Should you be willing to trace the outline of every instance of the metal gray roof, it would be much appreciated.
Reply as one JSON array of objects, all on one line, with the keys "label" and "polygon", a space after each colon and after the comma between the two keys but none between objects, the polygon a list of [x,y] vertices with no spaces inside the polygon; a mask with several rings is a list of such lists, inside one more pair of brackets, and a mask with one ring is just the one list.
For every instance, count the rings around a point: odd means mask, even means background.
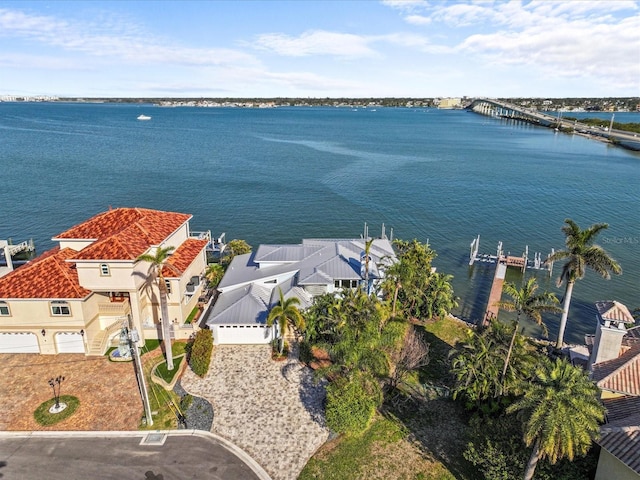
[{"label": "metal gray roof", "polygon": [[265,324],[271,296],[271,290],[258,285],[250,285],[223,293],[219,295],[213,308],[205,321],[207,325],[224,324],[246,325],[261,324]]},{"label": "metal gray roof", "polygon": [[301,261],[321,248],[321,246],[297,245],[260,245],[254,258],[254,262],[258,263],[267,262],[284,262],[289,263]]},{"label": "metal gray roof", "polygon": [[235,256],[227,269],[220,283],[217,287],[220,291],[238,286],[238,287],[262,280],[267,280],[273,277],[277,277],[288,273],[295,274],[298,270],[294,264],[287,263],[260,268],[258,264],[253,261],[253,253]]},{"label": "metal gray roof", "polygon": [[[265,323],[269,308],[279,301],[279,287],[286,297],[295,296],[300,300],[300,308],[304,310],[312,304],[312,295],[300,287],[306,285],[333,285],[334,280],[360,280],[363,267],[361,260],[365,246],[364,239],[349,239],[335,240],[309,239],[298,245],[260,245],[256,252],[234,257],[218,287],[220,293],[214,306],[206,321],[207,325],[222,324],[242,324]],[[386,239],[374,239],[370,249],[370,278],[381,278],[377,266],[392,263],[396,259],[390,242]]]}]

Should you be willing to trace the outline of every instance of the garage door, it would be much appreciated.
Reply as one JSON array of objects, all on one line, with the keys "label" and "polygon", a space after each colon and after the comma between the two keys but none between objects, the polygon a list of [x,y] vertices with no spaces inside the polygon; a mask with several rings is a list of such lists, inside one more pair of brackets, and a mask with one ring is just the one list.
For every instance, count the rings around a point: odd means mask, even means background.
[{"label": "garage door", "polygon": [[0,353],[40,353],[37,337],[34,333],[20,332],[18,333],[0,333]]},{"label": "garage door", "polygon": [[262,325],[214,325],[212,328],[215,344],[268,344],[274,338],[272,334],[272,329]]},{"label": "garage door", "polygon": [[56,347],[58,353],[85,353],[85,348],[84,344],[83,337],[80,333],[70,332],[60,332],[55,334]]}]

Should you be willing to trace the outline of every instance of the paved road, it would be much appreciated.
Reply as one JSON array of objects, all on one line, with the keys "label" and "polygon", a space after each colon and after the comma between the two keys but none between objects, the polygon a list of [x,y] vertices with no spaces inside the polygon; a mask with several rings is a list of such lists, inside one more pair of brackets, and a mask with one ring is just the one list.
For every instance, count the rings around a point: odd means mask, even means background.
[{"label": "paved road", "polygon": [[37,434],[0,434],[0,478],[10,480],[31,480],[35,479],[58,480],[172,480],[195,479],[222,480],[265,480],[269,478],[257,465],[248,466],[254,462],[243,452],[212,435],[181,431],[186,433],[174,432],[147,433],[143,432],[94,432],[49,432],[45,435]]}]

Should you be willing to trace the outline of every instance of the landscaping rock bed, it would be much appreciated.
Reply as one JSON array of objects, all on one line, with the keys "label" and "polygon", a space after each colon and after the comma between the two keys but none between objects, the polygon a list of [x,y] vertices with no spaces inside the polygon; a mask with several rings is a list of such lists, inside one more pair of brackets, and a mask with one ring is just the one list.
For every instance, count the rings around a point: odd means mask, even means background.
[{"label": "landscaping rock bed", "polygon": [[[196,396],[192,396],[193,400],[184,414],[186,418],[186,428],[207,431],[211,431],[213,420],[213,409],[211,404],[204,398]],[[181,397],[181,398],[188,394],[181,385],[179,379],[172,390]],[[185,425],[181,425],[178,427],[184,429]]]}]

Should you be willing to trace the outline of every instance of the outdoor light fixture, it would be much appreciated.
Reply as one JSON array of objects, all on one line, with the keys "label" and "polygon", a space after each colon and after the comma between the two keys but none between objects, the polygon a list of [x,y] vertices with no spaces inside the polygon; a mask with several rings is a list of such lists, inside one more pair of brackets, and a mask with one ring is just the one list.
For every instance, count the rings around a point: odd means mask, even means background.
[{"label": "outdoor light fixture", "polygon": [[83,329],[81,329],[79,333],[80,333],[81,336],[84,336],[84,332],[85,333]]},{"label": "outdoor light fixture", "polygon": [[43,329],[42,328],[41,333],[43,337],[47,334],[46,333],[45,329]]}]

